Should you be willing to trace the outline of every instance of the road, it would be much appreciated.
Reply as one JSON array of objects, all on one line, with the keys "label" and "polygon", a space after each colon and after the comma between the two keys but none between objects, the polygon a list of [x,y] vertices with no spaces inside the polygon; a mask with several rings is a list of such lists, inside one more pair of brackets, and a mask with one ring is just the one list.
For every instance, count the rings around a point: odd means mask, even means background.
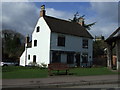
[{"label": "road", "polygon": [[76,86],[62,87],[65,88],[113,88],[118,89],[119,88],[119,89],[120,90],[120,88],[119,86],[118,88],[118,84],[101,84],[97,85],[88,85]]},{"label": "road", "polygon": [[[2,87],[5,88],[13,88],[18,87],[22,88],[27,87],[31,88],[36,87],[60,87],[67,86],[65,87],[69,86],[68,87],[70,86],[74,88],[75,85],[86,85],[85,87],[89,87],[87,85],[94,85],[92,84],[96,85],[91,87],[102,87],[100,86],[96,86],[97,83],[97,85],[100,84],[109,84],[107,83],[111,84],[109,83],[113,84],[118,83],[118,75],[106,75],[90,76],[73,76],[67,75],[65,76],[51,76],[47,78],[39,78],[23,79],[2,79]],[[110,85],[108,86],[108,85],[104,85],[104,87],[109,86],[116,87],[117,87],[117,85],[115,86]],[[80,88],[80,86],[77,87]]]}]

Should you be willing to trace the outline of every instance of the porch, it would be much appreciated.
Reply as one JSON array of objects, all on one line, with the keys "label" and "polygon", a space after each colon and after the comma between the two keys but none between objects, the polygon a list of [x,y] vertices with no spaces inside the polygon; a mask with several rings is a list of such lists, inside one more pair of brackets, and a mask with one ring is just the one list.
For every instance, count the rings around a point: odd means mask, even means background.
[{"label": "porch", "polygon": [[[112,69],[117,69],[117,71],[120,67],[120,28],[118,28],[115,32],[114,31],[112,35],[110,35],[110,36],[107,40],[106,38],[107,46],[107,66]],[[113,53],[113,49],[115,52],[116,53]]]},{"label": "porch", "polygon": [[69,65],[69,67],[86,67],[91,66],[91,62],[89,62],[88,57],[88,53],[84,53],[72,51],[65,51],[55,50],[51,50],[50,53],[50,63],[64,63]]}]

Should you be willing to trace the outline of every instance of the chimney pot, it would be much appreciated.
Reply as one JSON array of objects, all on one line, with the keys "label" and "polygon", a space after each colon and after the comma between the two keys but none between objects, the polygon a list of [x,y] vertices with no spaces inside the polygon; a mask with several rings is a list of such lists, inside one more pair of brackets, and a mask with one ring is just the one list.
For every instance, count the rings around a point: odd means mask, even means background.
[{"label": "chimney pot", "polygon": [[79,18],[79,22],[78,23],[82,26],[84,26],[84,18],[80,17],[82,18]]},{"label": "chimney pot", "polygon": [[29,42],[29,33],[26,37],[26,44],[30,43]]},{"label": "chimney pot", "polygon": [[45,15],[45,5],[43,5],[41,6],[40,17],[44,17]]}]

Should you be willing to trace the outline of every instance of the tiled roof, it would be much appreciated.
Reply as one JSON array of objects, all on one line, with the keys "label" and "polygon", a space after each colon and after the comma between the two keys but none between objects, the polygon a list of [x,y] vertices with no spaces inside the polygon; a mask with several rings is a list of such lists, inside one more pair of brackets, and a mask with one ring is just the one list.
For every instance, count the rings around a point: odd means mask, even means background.
[{"label": "tiled roof", "polygon": [[91,35],[84,27],[77,23],[64,20],[55,18],[53,17],[48,16],[44,16],[44,18],[51,30],[53,32],[59,33],[72,35],[81,37],[92,38],[93,40],[93,37]]},{"label": "tiled roof", "polygon": [[120,39],[120,27],[112,33],[106,40],[108,42],[113,40],[113,41],[117,39]]}]

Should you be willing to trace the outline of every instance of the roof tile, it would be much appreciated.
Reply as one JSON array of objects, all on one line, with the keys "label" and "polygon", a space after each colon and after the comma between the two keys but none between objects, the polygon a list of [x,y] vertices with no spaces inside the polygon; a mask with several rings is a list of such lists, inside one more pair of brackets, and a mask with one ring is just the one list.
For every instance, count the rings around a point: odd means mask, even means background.
[{"label": "roof tile", "polygon": [[93,37],[91,35],[84,27],[77,23],[64,20],[55,18],[53,17],[48,16],[44,16],[44,18],[51,30],[53,32],[66,34],[73,35],[81,37],[92,38],[93,40]]}]

